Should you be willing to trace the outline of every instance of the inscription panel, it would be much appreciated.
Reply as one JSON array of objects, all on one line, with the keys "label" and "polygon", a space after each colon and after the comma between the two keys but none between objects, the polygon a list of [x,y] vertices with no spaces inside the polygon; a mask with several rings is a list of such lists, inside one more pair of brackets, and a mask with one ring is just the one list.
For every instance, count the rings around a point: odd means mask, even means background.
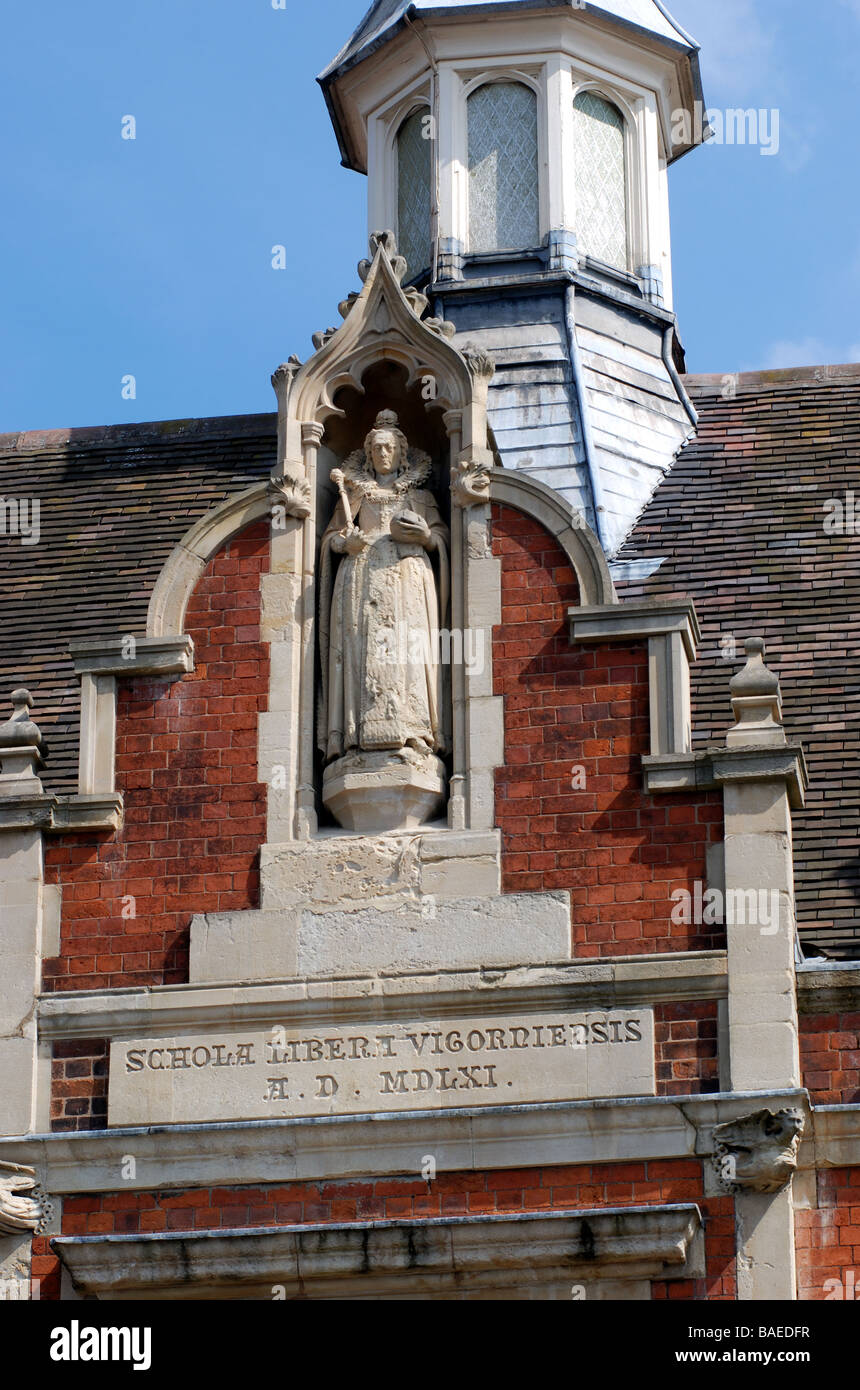
[{"label": "inscription panel", "polygon": [[653,1010],[643,1009],[471,1017],[425,1022],[335,1026],[254,1028],[112,1042],[110,1063],[109,1122],[112,1127],[195,1122],[421,1110],[655,1094]]}]

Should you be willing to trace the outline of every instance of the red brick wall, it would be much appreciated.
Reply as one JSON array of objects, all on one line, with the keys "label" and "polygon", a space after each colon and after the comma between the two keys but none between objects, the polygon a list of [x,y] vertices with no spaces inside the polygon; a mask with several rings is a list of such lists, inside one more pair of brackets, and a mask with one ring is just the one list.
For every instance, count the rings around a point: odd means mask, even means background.
[{"label": "red brick wall", "polygon": [[107,1040],[75,1040],[55,1041],[53,1048],[51,1094],[51,1130],[57,1132],[102,1129],[107,1127],[107,1108],[109,1045]]},{"label": "red brick wall", "polygon": [[[796,1213],[795,1221],[798,1270],[798,1297],[806,1301],[860,1301],[860,1168],[822,1170],[818,1175],[818,1206],[816,1210],[801,1210]],[[839,1281],[840,1290],[826,1284],[828,1280]]]},{"label": "red brick wall", "polygon": [[673,1096],[716,1093],[719,1089],[718,1028],[718,1006],[716,1001],[659,1003],[655,1007],[655,1036],[657,1095]]},{"label": "red brick wall", "polygon": [[[333,1183],[297,1183],[274,1187],[206,1188],[150,1193],[128,1192],[66,1198],[63,1209],[63,1233],[69,1235],[122,1234],[273,1225],[378,1220],[419,1220],[433,1217],[504,1212],[576,1210],[614,1206],[698,1202],[706,1223],[707,1279],[654,1284],[655,1297],[734,1299],[733,1198],[703,1198],[702,1164],[694,1160],[651,1161],[643,1162],[442,1174],[433,1182],[400,1177]],[[39,1269],[43,1278],[53,1273],[40,1248]]]},{"label": "red brick wall", "polygon": [[[493,506],[493,552],[502,560],[502,624],[493,632],[494,690],[505,698],[506,764],[496,773],[496,814],[503,836],[503,889],[508,892],[570,890],[574,956],[584,958],[725,947],[725,928],[672,924],[672,890],[706,882],[705,849],[724,834],[720,793],[649,798],[642,791],[640,758],[649,751],[648,644],[579,648],[569,644],[567,610],[580,601],[575,576],[559,545],[536,522],[509,508]],[[573,789],[573,768],[585,769],[586,789]]]},{"label": "red brick wall", "polygon": [[[193,913],[249,908],[258,904],[258,847],[265,838],[266,788],[256,781],[257,716],[266,706],[268,687],[268,646],[260,641],[260,575],[268,570],[268,527],[259,522],[222,550],[206,568],[189,605],[186,628],[195,641],[196,669],[189,677],[171,681],[136,680],[119,684],[116,781],[125,798],[125,824],[117,835],[68,836],[47,847],[46,880],[62,885],[62,942],[60,958],[44,962],[44,989],[92,989],[186,981],[189,929]],[[135,917],[123,917],[127,894],[134,898]]]},{"label": "red brick wall", "polygon": [[809,1090],[813,1105],[823,1105],[860,1103],[860,1013],[855,1012],[839,1015],[801,1015],[800,1020],[800,1046],[803,1084]]}]

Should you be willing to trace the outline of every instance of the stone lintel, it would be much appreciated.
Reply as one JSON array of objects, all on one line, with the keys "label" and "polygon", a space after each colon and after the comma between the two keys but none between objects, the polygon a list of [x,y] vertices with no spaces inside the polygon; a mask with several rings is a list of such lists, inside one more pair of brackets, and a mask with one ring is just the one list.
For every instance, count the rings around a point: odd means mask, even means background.
[{"label": "stone lintel", "polygon": [[714,789],[716,785],[709,756],[704,753],[646,755],[642,760],[645,791],[651,795],[659,793],[673,793],[681,791],[704,790]]},{"label": "stone lintel", "polygon": [[697,647],[701,640],[701,633],[693,599],[680,600],[656,600],[624,601],[617,605],[609,606],[570,608],[568,614],[570,625],[570,638],[573,643],[599,643],[646,639],[678,632],[682,637],[689,661],[695,660]]},{"label": "stone lintel", "polygon": [[798,1169],[815,1171],[825,1168],[860,1167],[860,1104],[815,1107],[812,1112],[813,1130],[801,1144],[798,1159]]},{"label": "stone lintel", "polygon": [[691,1259],[703,1220],[696,1204],[614,1208],[569,1213],[498,1215],[433,1218],[422,1222],[386,1221],[120,1236],[58,1237],[52,1242],[81,1296],[98,1298],[198,1296],[205,1290],[223,1298],[229,1288],[271,1297],[272,1286],[283,1286],[286,1297],[333,1298],[443,1296],[448,1293],[498,1290],[514,1298],[530,1298],[540,1289],[545,1297],[569,1298],[571,1281],[610,1278],[637,1280],[693,1277],[700,1261]]},{"label": "stone lintel", "polygon": [[109,675],[125,677],[184,675],[194,670],[194,645],[190,636],[146,637],[134,637],[134,646],[131,654],[127,654],[129,637],[122,636],[94,639],[69,644],[77,675]]},{"label": "stone lintel", "polygon": [[316,1022],[392,1020],[419,1016],[445,1018],[468,1012],[491,1017],[494,1012],[558,1008],[592,1009],[645,1006],[653,1003],[725,998],[727,989],[725,952],[709,951],[539,966],[407,974],[389,974],[321,981],[316,979],[238,984],[197,984],[79,992],[66,991],[44,995],[39,1002],[39,1028],[42,1039],[85,1037],[130,1038],[162,1034],[174,1027],[186,1031],[209,1026],[287,1024],[297,1026]]}]

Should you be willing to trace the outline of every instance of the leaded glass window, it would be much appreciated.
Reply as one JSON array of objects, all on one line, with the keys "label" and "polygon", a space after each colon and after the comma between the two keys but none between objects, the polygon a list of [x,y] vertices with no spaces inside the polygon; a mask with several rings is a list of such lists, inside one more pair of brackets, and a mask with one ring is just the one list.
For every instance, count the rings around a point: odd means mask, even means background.
[{"label": "leaded glass window", "polygon": [[418,109],[400,127],[397,137],[398,185],[398,251],[407,261],[409,278],[428,268],[431,261],[431,189],[432,171],[429,109]]},{"label": "leaded glass window", "polygon": [[626,271],[628,263],[625,151],[625,122],[620,110],[594,92],[585,91],[574,99],[574,139],[577,206],[576,232],[579,251]]},{"label": "leaded glass window", "polygon": [[470,183],[470,252],[531,249],[539,243],[539,181],[537,97],[533,90],[521,83],[499,82],[486,84],[473,93],[468,100],[468,151]]}]

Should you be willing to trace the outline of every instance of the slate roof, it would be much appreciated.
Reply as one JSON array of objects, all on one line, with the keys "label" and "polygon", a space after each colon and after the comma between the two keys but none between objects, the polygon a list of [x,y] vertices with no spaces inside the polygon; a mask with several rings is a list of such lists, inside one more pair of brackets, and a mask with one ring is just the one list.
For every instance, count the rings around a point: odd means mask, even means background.
[{"label": "slate roof", "polygon": [[[50,755],[42,779],[47,791],[64,795],[77,791],[80,688],[68,650],[68,642],[101,635],[144,634],[150,593],[167,556],[194,522],[231,492],[239,491],[271,472],[276,460],[277,418],[269,414],[0,436],[0,721],[9,715],[8,697],[17,686],[27,685],[36,699],[34,715],[47,741]],[[25,546],[19,537],[5,534],[3,500],[40,499],[40,543]]]},{"label": "slate roof", "polygon": [[[695,375],[684,380],[700,416],[699,432],[655,494],[618,559],[665,559],[649,580],[617,585],[621,598],[641,595],[662,598],[689,593],[696,603],[704,638],[693,679],[695,746],[723,740],[731,721],[728,681],[742,663],[744,638],[759,634],[767,639],[768,663],[780,674],[787,734],[804,744],[811,778],[807,806],[794,820],[798,920],[805,951],[836,957],[860,956],[860,497],[860,365],[740,375],[737,379]],[[855,534],[829,535],[824,530],[826,501],[856,499]],[[727,661],[719,644],[735,637],[738,657]]]}]

